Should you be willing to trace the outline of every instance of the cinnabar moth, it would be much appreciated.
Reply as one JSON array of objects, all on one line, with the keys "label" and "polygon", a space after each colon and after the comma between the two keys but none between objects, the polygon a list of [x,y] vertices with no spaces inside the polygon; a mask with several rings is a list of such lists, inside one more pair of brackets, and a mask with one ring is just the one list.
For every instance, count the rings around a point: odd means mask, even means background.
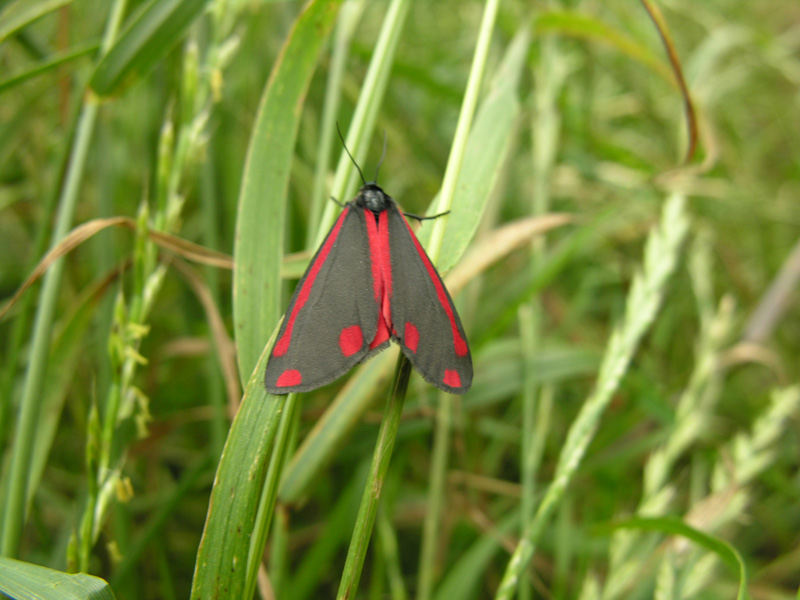
[{"label": "cinnabar moth", "polygon": [[446,392],[462,394],[470,388],[473,374],[471,357],[465,333],[453,303],[441,279],[394,200],[373,181],[367,182],[354,160],[363,184],[355,198],[346,204],[300,281],[290,302],[265,372],[265,389],[274,394],[310,391],[331,382],[388,346],[391,340],[397,342],[408,359],[425,380]]}]

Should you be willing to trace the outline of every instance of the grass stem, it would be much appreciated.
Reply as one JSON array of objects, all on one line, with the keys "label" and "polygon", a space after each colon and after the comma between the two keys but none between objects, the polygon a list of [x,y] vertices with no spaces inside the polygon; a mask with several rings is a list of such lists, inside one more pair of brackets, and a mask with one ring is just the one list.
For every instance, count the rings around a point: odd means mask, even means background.
[{"label": "grass stem", "polygon": [[411,372],[411,363],[401,354],[397,367],[390,397],[383,416],[373,457],[348,551],[337,597],[340,600],[354,598],[357,590],[376,516],[381,492],[388,468],[401,418]]}]

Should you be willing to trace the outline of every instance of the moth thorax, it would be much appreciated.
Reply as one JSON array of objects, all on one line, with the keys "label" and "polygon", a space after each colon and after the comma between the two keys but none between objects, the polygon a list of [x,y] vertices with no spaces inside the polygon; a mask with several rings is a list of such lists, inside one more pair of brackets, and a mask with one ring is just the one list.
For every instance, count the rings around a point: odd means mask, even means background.
[{"label": "moth thorax", "polygon": [[382,212],[388,208],[391,202],[389,198],[377,184],[369,183],[361,188],[359,195],[359,204],[376,213]]}]

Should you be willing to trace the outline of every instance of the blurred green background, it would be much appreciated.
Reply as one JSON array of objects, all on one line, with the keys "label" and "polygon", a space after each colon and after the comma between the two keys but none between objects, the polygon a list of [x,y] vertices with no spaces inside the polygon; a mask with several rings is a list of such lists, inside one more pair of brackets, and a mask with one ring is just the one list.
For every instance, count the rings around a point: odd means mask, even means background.
[{"label": "blurred green background", "polygon": [[[473,131],[467,150],[470,173],[485,165],[480,182],[456,190],[449,224],[467,250],[446,237],[441,256],[467,274],[455,295],[475,359],[475,386],[466,396],[446,400],[414,374],[358,598],[492,598],[523,529],[552,482],[571,424],[592,394],[604,358],[614,354],[611,331],[640,312],[631,291],[635,277],[665,271],[639,345],[585,439],[591,442],[545,522],[517,593],[520,598],[734,598],[740,580],[715,551],[660,532],[601,528],[629,517],[673,517],[734,547],[747,566],[752,598],[795,598],[800,584],[800,482],[797,279],[800,274],[800,150],[797,123],[800,70],[800,5],[792,2],[666,1],[658,3],[698,115],[698,149],[687,164],[687,113],[657,27],[639,2],[525,2],[500,2],[478,101],[478,117],[498,94],[506,103]],[[215,471],[243,386],[307,260],[328,220],[340,146],[331,124],[348,131],[391,11],[401,4],[383,92],[370,90],[376,113],[354,150],[368,179],[379,161],[383,130],[389,142],[379,184],[410,213],[424,214],[442,186],[483,16],[483,2],[330,2],[321,15],[308,95],[285,109],[299,120],[296,142],[277,125],[254,138],[260,99],[303,10],[302,3],[247,0],[108,2],[35,0],[0,3],[0,308],[11,299],[49,249],[78,224],[91,223],[62,262],[51,264],[0,321],[0,421],[3,554],[64,571],[84,570],[110,581],[118,598],[177,598],[189,595]],[[316,445],[325,457],[296,487],[280,492],[264,562],[276,598],[334,597],[388,387],[390,358],[379,357],[352,375],[359,402],[332,439],[320,440],[314,424],[332,415],[347,379],[303,396],[289,445],[294,458]],[[233,257],[249,146],[258,143],[288,187],[263,201],[275,217],[250,223],[246,239],[253,263],[287,275],[256,323],[234,317],[233,274],[225,258],[146,233],[154,229]],[[515,243],[488,266],[481,262],[484,246],[505,224],[566,212],[572,221]],[[662,208],[675,194],[685,199],[673,254],[646,258],[646,240],[671,229]],[[459,201],[475,211],[476,232],[458,221]],[[238,373],[233,347],[248,342],[247,372]],[[262,243],[284,248],[288,256],[258,254]],[[434,506],[441,512],[436,523],[424,523]],[[355,191],[352,170],[343,198]]]}]

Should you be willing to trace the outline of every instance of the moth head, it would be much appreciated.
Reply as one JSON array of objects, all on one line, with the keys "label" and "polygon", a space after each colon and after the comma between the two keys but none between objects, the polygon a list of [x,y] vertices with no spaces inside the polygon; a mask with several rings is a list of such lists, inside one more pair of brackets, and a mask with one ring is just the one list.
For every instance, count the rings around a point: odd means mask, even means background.
[{"label": "moth head", "polygon": [[362,206],[374,212],[380,212],[387,209],[391,202],[389,196],[385,194],[381,187],[374,182],[367,182],[360,190],[356,200]]}]

